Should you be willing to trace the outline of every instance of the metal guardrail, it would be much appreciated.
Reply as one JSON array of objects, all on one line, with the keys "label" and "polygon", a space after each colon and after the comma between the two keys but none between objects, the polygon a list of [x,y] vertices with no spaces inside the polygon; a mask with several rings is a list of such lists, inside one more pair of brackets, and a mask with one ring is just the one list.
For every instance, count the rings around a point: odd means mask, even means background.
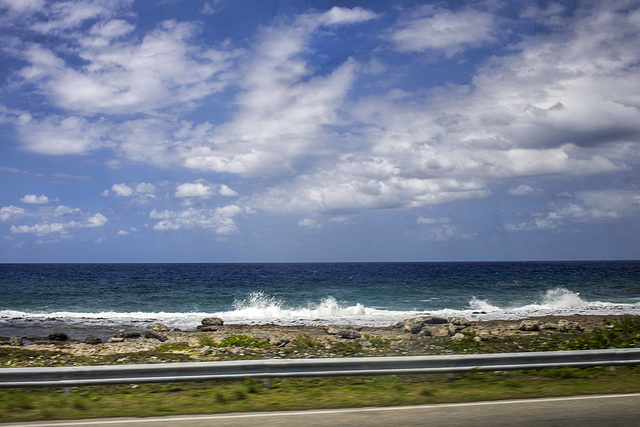
[{"label": "metal guardrail", "polygon": [[423,374],[468,372],[472,370],[491,371],[521,370],[571,366],[576,367],[630,365],[640,365],[640,348],[618,349],[484,354],[429,356],[335,358],[299,359],[274,359],[231,361],[98,366],[23,368],[0,368],[0,388],[19,387],[63,387],[93,385],[150,383],[235,379],[247,377],[266,378],[337,376]]}]

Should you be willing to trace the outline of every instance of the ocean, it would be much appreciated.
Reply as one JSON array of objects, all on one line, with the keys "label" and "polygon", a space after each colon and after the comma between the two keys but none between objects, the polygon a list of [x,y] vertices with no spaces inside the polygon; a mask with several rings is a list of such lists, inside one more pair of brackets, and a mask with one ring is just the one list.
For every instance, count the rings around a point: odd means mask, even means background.
[{"label": "ocean", "polygon": [[228,323],[316,324],[390,325],[406,318],[421,315],[462,316],[472,320],[508,319],[547,315],[592,314],[640,314],[640,261],[577,261],[573,262],[469,262],[383,263],[153,264],[0,264],[0,336],[44,336],[48,333],[70,331],[71,336],[78,339],[91,335],[106,336],[117,330],[143,330],[156,321],[185,330],[194,330],[203,317],[218,316]]}]

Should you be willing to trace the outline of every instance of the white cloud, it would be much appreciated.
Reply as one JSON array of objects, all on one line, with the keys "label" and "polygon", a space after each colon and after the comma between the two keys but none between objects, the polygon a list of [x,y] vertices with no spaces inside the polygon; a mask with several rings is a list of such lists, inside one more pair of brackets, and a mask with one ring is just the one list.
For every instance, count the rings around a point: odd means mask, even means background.
[{"label": "white cloud", "polygon": [[130,233],[128,231],[124,230],[119,230],[117,234],[123,236],[129,235]]},{"label": "white cloud", "polygon": [[51,201],[48,197],[44,195],[38,196],[34,194],[28,194],[26,195],[20,199],[22,203],[33,204],[45,204],[50,202]]},{"label": "white cloud", "polygon": [[417,222],[419,224],[425,224],[429,225],[438,224],[446,224],[450,223],[450,219],[445,217],[441,218],[436,218],[418,217]]},{"label": "white cloud", "polygon": [[520,185],[514,188],[510,188],[508,191],[509,194],[517,196],[523,196],[527,195],[540,194],[542,191],[539,189],[535,189],[527,185]]},{"label": "white cloud", "polygon": [[25,209],[13,206],[7,206],[0,208],[0,221],[5,222],[5,221],[14,220],[23,217],[25,213]]},{"label": "white cloud", "polygon": [[134,194],[134,190],[130,187],[127,185],[123,183],[119,184],[114,184],[111,189],[116,196],[123,197],[129,197],[133,195]]},{"label": "white cloud", "polygon": [[334,6],[328,11],[320,15],[319,20],[322,24],[327,25],[343,24],[363,22],[377,18],[377,14],[369,10],[357,7],[351,9]]},{"label": "white cloud", "polygon": [[211,231],[220,235],[227,235],[235,233],[238,231],[237,227],[233,218],[245,210],[236,205],[230,205],[213,209],[200,209],[190,208],[180,211],[168,211],[170,210],[159,211],[153,210],[150,214],[150,219],[162,219],[154,227],[155,230],[171,230],[200,228]]},{"label": "white cloud", "polygon": [[182,198],[189,198],[193,197],[204,198],[210,198],[213,194],[213,187],[200,182],[194,183],[188,183],[180,184],[177,188],[175,193],[175,197]]},{"label": "white cloud", "polygon": [[221,184],[219,190],[219,194],[223,196],[228,197],[238,196],[238,193],[232,189],[227,186],[228,185]]},{"label": "white cloud", "polygon": [[433,50],[442,51],[446,56],[451,57],[469,47],[478,47],[484,43],[494,41],[496,26],[494,17],[491,13],[483,12],[468,8],[457,11],[427,7],[423,10],[426,15],[414,18],[400,26],[391,34],[391,39],[399,50],[411,52],[421,52],[427,50]]},{"label": "white cloud", "polygon": [[298,223],[299,226],[304,228],[311,229],[319,229],[323,227],[323,225],[312,219],[307,219],[300,220]]},{"label": "white cloud", "polygon": [[251,52],[252,58],[247,64],[243,79],[238,83],[243,90],[237,98],[238,111],[230,121],[217,128],[208,138],[211,144],[195,146],[181,151],[185,167],[244,175],[270,174],[293,170],[292,162],[299,156],[313,154],[315,150],[323,151],[327,141],[326,128],[339,123],[339,112],[354,81],[359,65],[352,59],[347,60],[326,75],[313,75],[313,71],[301,55],[308,49],[307,44],[313,33],[324,25],[356,23],[371,19],[376,15],[361,8],[351,9],[334,8],[324,14],[312,13],[300,15],[292,23],[264,29],[260,34],[260,41]]},{"label": "white cloud", "polygon": [[82,221],[56,222],[43,222],[32,226],[24,225],[11,225],[10,232],[14,234],[35,234],[39,236],[54,233],[58,233],[62,236],[68,236],[70,232],[82,228],[96,228],[104,226],[108,220],[104,215],[98,213]]},{"label": "white cloud", "polygon": [[98,213],[88,219],[85,224],[81,225],[84,227],[90,227],[92,228],[97,227],[101,227],[108,222],[107,218],[103,215],[99,213]]},{"label": "white cloud", "polygon": [[62,205],[58,205],[53,211],[53,216],[76,216],[81,214],[83,212],[78,208],[72,208]]},{"label": "white cloud", "polygon": [[154,193],[156,189],[156,185],[149,183],[140,183],[136,185],[136,192],[139,193]]},{"label": "white cloud", "polygon": [[511,232],[556,229],[560,229],[569,224],[576,223],[590,223],[617,220],[620,216],[616,211],[610,208],[590,207],[583,204],[571,203],[567,203],[561,206],[551,205],[547,212],[531,214],[531,220],[520,222],[516,224],[508,223],[504,223],[504,229]]}]

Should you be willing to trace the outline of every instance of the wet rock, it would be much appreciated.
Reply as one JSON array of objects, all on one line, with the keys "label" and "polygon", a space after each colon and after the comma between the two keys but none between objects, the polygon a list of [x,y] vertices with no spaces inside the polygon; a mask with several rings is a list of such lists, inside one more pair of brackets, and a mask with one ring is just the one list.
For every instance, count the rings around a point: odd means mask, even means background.
[{"label": "wet rock", "polygon": [[101,342],[103,341],[99,338],[95,337],[87,337],[84,342],[88,344],[95,345],[103,343]]},{"label": "wet rock", "polygon": [[524,320],[520,323],[519,327],[519,330],[524,331],[539,331],[540,329],[540,322],[536,320]]},{"label": "wet rock", "polygon": [[9,345],[12,346],[22,346],[23,344],[23,339],[20,337],[16,336],[9,338]]},{"label": "wet rock", "polygon": [[69,339],[68,335],[67,335],[64,333],[56,333],[48,335],[48,339],[51,341],[60,341],[58,342],[66,341]]}]

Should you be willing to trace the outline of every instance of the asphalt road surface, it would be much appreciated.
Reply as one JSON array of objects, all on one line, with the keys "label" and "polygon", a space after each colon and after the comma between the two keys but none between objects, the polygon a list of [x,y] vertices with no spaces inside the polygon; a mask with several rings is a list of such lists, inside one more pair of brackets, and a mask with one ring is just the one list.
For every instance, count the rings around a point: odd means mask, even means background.
[{"label": "asphalt road surface", "polygon": [[84,426],[107,427],[155,427],[178,426],[192,427],[211,426],[245,426],[249,427],[300,426],[462,426],[578,426],[583,427],[640,426],[640,393],[630,394],[585,396],[482,402],[375,408],[246,413],[148,418],[120,418],[46,422],[15,423],[7,425],[27,427],[61,427]]}]

